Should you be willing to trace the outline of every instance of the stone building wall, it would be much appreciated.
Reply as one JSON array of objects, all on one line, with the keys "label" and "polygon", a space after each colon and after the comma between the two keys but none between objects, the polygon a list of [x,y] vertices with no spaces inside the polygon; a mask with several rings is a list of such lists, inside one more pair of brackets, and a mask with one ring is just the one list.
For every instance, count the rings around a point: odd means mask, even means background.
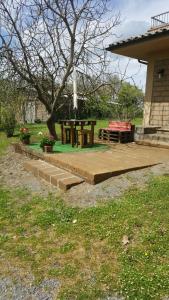
[{"label": "stone building wall", "polygon": [[[154,65],[153,84],[152,95],[152,99],[150,115],[150,125],[160,126],[165,126],[169,127],[169,59],[165,59],[161,60],[157,60]],[[160,79],[158,74],[160,70],[165,70],[163,75]]]},{"label": "stone building wall", "polygon": [[19,110],[17,112],[16,117],[17,123],[21,124],[26,123],[36,123],[34,122],[38,119],[42,121],[42,122],[46,122],[48,118],[48,114],[45,107],[40,101],[36,100],[30,100],[32,101],[28,101],[23,105],[21,105]]},{"label": "stone building wall", "polygon": [[43,122],[47,121],[48,117],[49,117],[48,114],[48,113],[44,105],[39,101],[37,101],[36,104],[36,115],[35,119],[39,119]]}]

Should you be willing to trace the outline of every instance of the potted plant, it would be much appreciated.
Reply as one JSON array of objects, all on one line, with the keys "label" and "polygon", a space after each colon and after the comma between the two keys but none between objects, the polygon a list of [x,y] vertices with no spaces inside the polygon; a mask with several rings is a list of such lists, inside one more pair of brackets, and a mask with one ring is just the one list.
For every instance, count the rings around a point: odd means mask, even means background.
[{"label": "potted plant", "polygon": [[44,136],[43,137],[40,143],[40,147],[42,148],[44,152],[50,153],[53,152],[53,147],[55,143],[55,139],[51,136],[46,135]]},{"label": "potted plant", "polygon": [[20,128],[20,139],[22,143],[27,145],[30,144],[30,137],[31,135],[28,128]]}]

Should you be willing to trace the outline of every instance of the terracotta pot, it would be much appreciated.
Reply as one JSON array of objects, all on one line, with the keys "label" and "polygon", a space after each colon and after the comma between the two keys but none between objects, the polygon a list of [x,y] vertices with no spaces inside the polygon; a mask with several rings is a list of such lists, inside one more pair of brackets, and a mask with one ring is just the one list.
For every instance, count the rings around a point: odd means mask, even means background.
[{"label": "terracotta pot", "polygon": [[26,138],[28,139],[23,139],[22,142],[23,144],[28,145],[30,144],[30,138]]},{"label": "terracotta pot", "polygon": [[45,145],[43,148],[43,151],[47,153],[52,153],[53,151],[53,146],[49,145]]}]

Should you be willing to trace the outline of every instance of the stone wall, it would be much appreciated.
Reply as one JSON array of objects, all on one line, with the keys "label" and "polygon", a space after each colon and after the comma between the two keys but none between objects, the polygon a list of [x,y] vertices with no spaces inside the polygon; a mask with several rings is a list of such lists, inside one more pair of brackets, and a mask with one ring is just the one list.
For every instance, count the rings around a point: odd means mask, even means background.
[{"label": "stone wall", "polygon": [[39,101],[37,101],[36,104],[36,115],[35,119],[39,119],[43,122],[47,121],[47,120],[49,116],[47,111],[44,105]]},{"label": "stone wall", "polygon": [[21,124],[24,123],[33,123],[38,119],[39,119],[43,122],[46,122],[49,116],[47,111],[45,107],[40,101],[36,100],[32,100],[25,103],[23,107],[22,105],[19,110],[17,112],[16,117],[17,123]]},{"label": "stone wall", "polygon": [[[157,60],[155,63],[154,67],[153,82],[152,97],[152,101],[150,115],[150,125],[159,126],[169,126],[169,59],[165,59],[161,60]],[[164,70],[164,74],[160,79],[158,73],[160,70]]]}]

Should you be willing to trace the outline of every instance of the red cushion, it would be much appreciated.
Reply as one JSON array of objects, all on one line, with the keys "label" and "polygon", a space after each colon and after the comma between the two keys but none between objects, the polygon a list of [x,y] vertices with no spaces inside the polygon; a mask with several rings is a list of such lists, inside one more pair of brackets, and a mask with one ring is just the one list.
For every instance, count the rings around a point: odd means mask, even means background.
[{"label": "red cushion", "polygon": [[116,128],[118,127],[114,128],[113,127],[111,128],[103,128],[100,130],[114,131],[131,131],[131,129],[123,128]]},{"label": "red cushion", "polygon": [[131,125],[133,125],[129,122],[114,121],[110,121],[108,126],[110,127],[106,128],[101,128],[101,130],[111,131],[126,132],[126,131],[130,132],[131,130]]},{"label": "red cushion", "polygon": [[114,130],[121,131],[131,131],[131,124],[130,122],[110,121],[109,124],[109,128],[114,131]]},{"label": "red cushion", "polygon": [[130,124],[131,126],[131,123],[129,122],[113,121],[109,121],[109,125],[118,126],[125,126]]}]

